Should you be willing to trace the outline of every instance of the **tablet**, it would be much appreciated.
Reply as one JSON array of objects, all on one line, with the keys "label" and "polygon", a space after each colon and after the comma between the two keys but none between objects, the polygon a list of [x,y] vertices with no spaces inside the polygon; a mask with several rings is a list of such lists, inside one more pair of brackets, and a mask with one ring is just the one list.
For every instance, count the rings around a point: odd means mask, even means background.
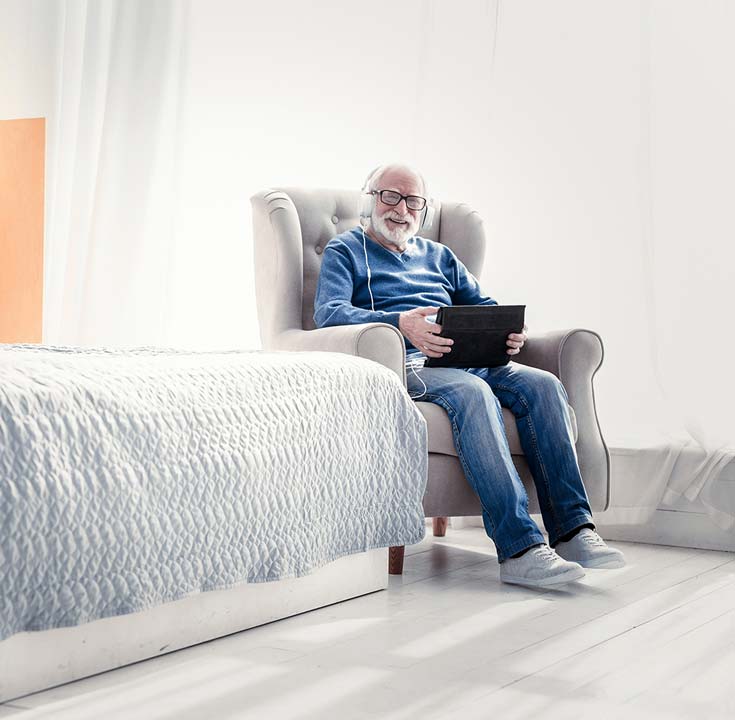
[{"label": "tablet", "polygon": [[508,347],[506,343],[509,333],[522,333],[524,325],[525,305],[474,305],[440,307],[436,317],[436,322],[443,327],[439,337],[446,337],[454,340],[451,351],[438,358],[426,358],[425,367],[494,367],[507,364],[514,356],[507,354]]}]

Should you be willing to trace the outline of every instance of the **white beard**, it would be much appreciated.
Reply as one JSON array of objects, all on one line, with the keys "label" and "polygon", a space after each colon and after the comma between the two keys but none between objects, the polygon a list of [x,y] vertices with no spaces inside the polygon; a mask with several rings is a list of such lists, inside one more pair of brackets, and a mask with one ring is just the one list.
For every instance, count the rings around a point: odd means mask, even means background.
[{"label": "white beard", "polygon": [[[418,228],[418,222],[413,216],[409,215],[402,217],[389,211],[381,216],[372,216],[371,222],[376,230],[392,245],[401,251],[405,250],[407,242],[415,233]],[[387,222],[387,218],[392,217],[399,218],[407,223],[401,226],[390,226]]]}]

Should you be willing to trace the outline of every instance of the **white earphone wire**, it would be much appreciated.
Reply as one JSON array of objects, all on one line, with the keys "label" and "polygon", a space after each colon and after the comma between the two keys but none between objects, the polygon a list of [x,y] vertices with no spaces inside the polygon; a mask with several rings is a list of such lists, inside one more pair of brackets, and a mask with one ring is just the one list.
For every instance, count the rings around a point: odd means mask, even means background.
[{"label": "white earphone wire", "polygon": [[423,391],[417,395],[409,395],[413,401],[425,396],[428,390],[426,385],[423,380],[419,375],[417,371],[423,368],[425,360],[416,358],[417,359],[410,359],[407,363],[407,368],[410,369],[413,374],[423,387]]},{"label": "white earphone wire", "polygon": [[364,251],[367,270],[367,279],[368,289],[370,297],[372,311],[375,312],[374,300],[373,295],[371,289],[371,271],[368,258],[366,243],[366,237],[365,233],[364,226],[361,219],[360,225],[362,234],[363,246]]},{"label": "white earphone wire", "polygon": [[[418,395],[408,395],[414,400],[421,399],[427,392],[427,387],[423,380],[416,371],[423,368],[424,360],[412,359],[407,362],[407,367],[421,384],[424,390]],[[372,311],[375,312],[374,300],[371,288],[371,273],[367,250],[366,236],[362,219],[360,223],[363,243],[363,247],[367,270],[367,277],[368,289],[370,297]]]}]

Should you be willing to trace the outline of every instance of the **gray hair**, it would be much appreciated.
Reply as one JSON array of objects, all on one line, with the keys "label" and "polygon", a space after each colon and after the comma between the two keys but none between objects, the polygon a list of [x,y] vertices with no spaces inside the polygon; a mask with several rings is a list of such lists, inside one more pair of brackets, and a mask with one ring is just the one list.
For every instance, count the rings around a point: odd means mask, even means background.
[{"label": "gray hair", "polygon": [[377,189],[378,182],[382,179],[383,175],[389,170],[399,169],[407,171],[417,177],[421,182],[424,195],[428,198],[428,186],[423,175],[412,167],[402,163],[392,163],[392,164],[377,166],[368,176],[365,182],[364,189],[371,191]]}]

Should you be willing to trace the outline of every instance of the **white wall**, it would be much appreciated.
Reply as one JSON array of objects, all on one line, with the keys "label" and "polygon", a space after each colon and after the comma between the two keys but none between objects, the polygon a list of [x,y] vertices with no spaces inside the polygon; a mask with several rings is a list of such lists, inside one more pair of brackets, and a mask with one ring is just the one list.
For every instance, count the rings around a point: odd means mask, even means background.
[{"label": "white wall", "polygon": [[678,391],[672,399],[692,435],[710,446],[735,443],[735,374],[732,370],[735,353],[735,336],[731,330],[735,313],[735,221],[732,202],[735,191],[735,86],[732,79],[735,66],[735,4],[723,0],[692,4],[680,3],[670,4],[660,0],[652,4],[649,18],[651,57],[650,143],[652,230],[651,273],[655,284],[657,353],[663,385]]},{"label": "white wall", "polygon": [[[42,117],[47,119],[46,128],[47,140],[49,135],[48,119],[52,116],[56,93],[59,13],[57,4],[51,0],[0,0],[0,120],[7,120]],[[46,161],[46,176],[48,185],[51,160],[47,146]],[[45,203],[48,215],[49,198],[46,192]]]},{"label": "white wall", "polygon": [[[352,4],[348,13],[343,2],[261,4],[258,9],[234,0],[192,3],[187,48],[187,73],[183,87],[184,109],[180,242],[177,246],[177,307],[170,329],[170,341],[175,344],[191,339],[193,327],[200,341],[214,345],[258,345],[254,306],[250,196],[271,186],[359,187],[369,170],[394,156],[415,160],[415,106],[418,57],[410,48],[418,41],[418,28],[414,20],[421,12],[421,2]],[[198,282],[188,293],[184,287],[194,277]]]},{"label": "white wall", "polygon": [[0,0],[0,120],[36,117],[48,117],[52,110],[54,98],[54,85],[56,74],[58,7],[52,0]]},{"label": "white wall", "polygon": [[606,340],[606,362],[597,379],[598,405],[610,441],[632,445],[683,427],[710,446],[734,440],[735,428],[730,409],[735,397],[731,359],[735,354],[735,341],[729,330],[735,305],[732,294],[735,260],[735,222],[730,207],[733,188],[735,101],[732,79],[735,49],[729,39],[735,26],[735,5],[727,2],[593,2],[570,0],[549,3],[529,0],[500,3],[495,51],[491,37],[494,2],[429,3],[432,12],[428,30],[429,62],[423,86],[429,102],[418,151],[430,177],[450,196],[470,199],[485,218],[491,245],[482,280],[489,291],[504,302],[526,302],[531,330],[582,326],[598,330]]}]

